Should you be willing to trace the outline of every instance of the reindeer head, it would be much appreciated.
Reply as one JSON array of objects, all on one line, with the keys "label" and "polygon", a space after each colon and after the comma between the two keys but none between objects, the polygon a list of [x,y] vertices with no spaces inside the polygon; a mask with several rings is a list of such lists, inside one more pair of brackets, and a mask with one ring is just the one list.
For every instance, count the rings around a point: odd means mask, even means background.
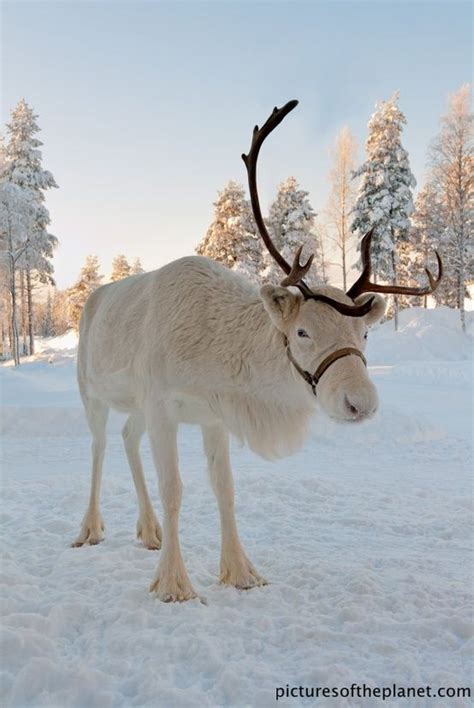
[{"label": "reindeer head", "polygon": [[[374,414],[378,402],[376,389],[367,374],[364,352],[368,327],[381,319],[385,310],[385,302],[381,294],[425,295],[434,292],[442,277],[442,262],[436,251],[439,273],[436,280],[426,268],[429,284],[425,289],[394,285],[379,285],[370,281],[371,272],[370,249],[374,227],[365,235],[361,244],[362,274],[347,293],[327,285],[311,290],[303,279],[312,266],[313,254],[304,265],[300,261],[302,247],[298,248],[291,266],[277,250],[270,237],[261,213],[256,180],[256,168],[259,151],[264,140],[292,109],[296,107],[298,101],[291,101],[280,109],[275,108],[262,128],[254,127],[250,153],[242,156],[247,168],[253,214],[263,240],[270,253],[286,275],[280,286],[268,285],[262,287],[261,294],[265,307],[274,325],[284,334],[287,354],[290,362],[318,398],[323,408],[330,416],[345,420],[361,420]],[[296,294],[287,289],[290,285],[298,288],[301,294]]]}]

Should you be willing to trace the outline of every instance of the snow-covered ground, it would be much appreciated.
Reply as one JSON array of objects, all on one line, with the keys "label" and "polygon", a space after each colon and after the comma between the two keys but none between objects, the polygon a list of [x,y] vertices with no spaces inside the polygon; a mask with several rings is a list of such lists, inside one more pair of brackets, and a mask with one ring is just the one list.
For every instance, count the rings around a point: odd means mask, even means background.
[{"label": "snow-covered ground", "polygon": [[[145,706],[164,708],[207,706],[275,706],[275,687],[341,687],[353,684],[447,687],[469,686],[473,639],[472,604],[472,437],[472,339],[460,332],[457,314],[446,309],[403,311],[401,331],[395,336],[391,322],[372,332],[367,357],[382,401],[377,419],[358,426],[340,426],[318,415],[311,437],[299,455],[271,464],[235,445],[233,452],[240,534],[251,559],[271,584],[245,593],[218,585],[219,529],[216,505],[206,477],[199,430],[183,426],[180,437],[181,467],[185,487],[181,523],[182,548],[191,579],[208,603],[162,604],[147,592],[160,553],[147,551],[135,540],[136,500],[119,433],[122,418],[111,416],[102,497],[107,539],[97,547],[70,548],[86,506],[89,488],[89,439],[75,383],[75,337],[41,343],[41,352],[18,368],[0,366],[3,440],[1,524],[3,533],[2,588],[1,705],[94,708]],[[383,702],[340,698],[312,700],[283,698],[278,705],[365,706]],[[472,705],[468,699],[386,701],[384,705]],[[149,449],[144,443],[144,462],[157,513],[161,514]]]}]

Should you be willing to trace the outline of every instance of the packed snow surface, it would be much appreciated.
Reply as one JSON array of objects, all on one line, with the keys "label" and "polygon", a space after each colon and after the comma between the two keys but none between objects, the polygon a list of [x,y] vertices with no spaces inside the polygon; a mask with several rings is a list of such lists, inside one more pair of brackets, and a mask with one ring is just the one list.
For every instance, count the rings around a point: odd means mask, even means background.
[{"label": "packed snow surface", "polygon": [[[3,559],[1,568],[3,625],[0,705],[93,708],[145,706],[167,708],[214,706],[275,706],[276,686],[339,687],[353,684],[452,687],[469,686],[473,642],[472,601],[471,374],[472,338],[460,331],[457,312],[422,309],[402,312],[400,332],[396,335],[390,321],[371,333],[368,351],[369,368],[380,393],[380,411],[375,419],[362,425],[339,425],[318,414],[304,450],[288,459],[270,464],[235,444],[233,451],[239,529],[247,554],[271,584],[245,593],[217,583],[220,538],[217,507],[207,480],[199,428],[183,427],[180,434],[180,456],[184,488],[181,522],[182,550],[193,585],[208,603],[163,604],[147,592],[160,554],[144,549],[135,538],[136,500],[119,432],[123,420],[118,414],[111,416],[102,495],[107,539],[96,547],[71,548],[87,503],[90,473],[89,438],[75,382],[75,336],[40,342],[39,353],[18,368],[0,366],[2,406],[2,508]],[[366,706],[383,702],[366,700],[282,698],[277,705]],[[145,441],[142,454],[155,508],[161,513],[150,452]],[[471,705],[468,699],[388,701],[383,705]]]}]

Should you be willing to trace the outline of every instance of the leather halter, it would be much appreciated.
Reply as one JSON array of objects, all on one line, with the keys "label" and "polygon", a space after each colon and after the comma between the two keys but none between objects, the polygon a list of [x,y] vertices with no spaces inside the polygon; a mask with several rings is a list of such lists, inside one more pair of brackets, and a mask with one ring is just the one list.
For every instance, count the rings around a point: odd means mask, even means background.
[{"label": "leather halter", "polygon": [[362,352],[355,348],[349,347],[338,349],[327,356],[318,367],[314,374],[312,374],[302,368],[295,360],[291,352],[288,339],[285,336],[285,343],[287,355],[296,370],[311,387],[314,395],[317,396],[316,387],[322,376],[331,365],[341,358],[352,355],[358,356],[363,362],[365,366],[367,366],[367,362]]}]

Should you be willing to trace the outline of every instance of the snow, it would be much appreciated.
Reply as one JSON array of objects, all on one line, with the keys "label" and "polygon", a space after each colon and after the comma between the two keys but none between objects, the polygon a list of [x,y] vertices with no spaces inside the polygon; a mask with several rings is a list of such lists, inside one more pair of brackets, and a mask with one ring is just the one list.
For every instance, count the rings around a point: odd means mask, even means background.
[{"label": "snow", "polygon": [[[472,597],[471,393],[472,315],[467,336],[460,333],[458,313],[446,309],[428,310],[416,308],[401,313],[400,331],[396,336],[390,321],[369,335],[368,358],[381,401],[379,416],[366,424],[341,426],[318,414],[310,438],[301,453],[276,463],[265,462],[235,444],[233,451],[239,529],[247,554],[271,584],[245,593],[218,585],[219,533],[217,508],[206,475],[198,429],[183,426],[180,436],[181,469],[185,487],[181,520],[182,550],[193,585],[209,603],[163,604],[147,593],[160,553],[144,550],[133,536],[138,510],[120,436],[121,415],[111,415],[102,497],[107,539],[98,546],[74,549],[69,546],[78,531],[89,492],[89,439],[75,384],[75,336],[40,341],[37,354],[18,368],[0,366],[2,405],[2,603],[3,625],[0,699],[3,706],[100,707],[274,706],[276,686],[349,686],[354,683],[376,686],[469,686],[473,642]],[[468,699],[386,701],[386,705],[427,706],[469,706]],[[155,507],[161,515],[149,448],[143,444],[143,459]],[[318,699],[320,706],[367,706],[368,700]],[[278,700],[281,706],[308,705],[316,701],[294,698]]]}]

